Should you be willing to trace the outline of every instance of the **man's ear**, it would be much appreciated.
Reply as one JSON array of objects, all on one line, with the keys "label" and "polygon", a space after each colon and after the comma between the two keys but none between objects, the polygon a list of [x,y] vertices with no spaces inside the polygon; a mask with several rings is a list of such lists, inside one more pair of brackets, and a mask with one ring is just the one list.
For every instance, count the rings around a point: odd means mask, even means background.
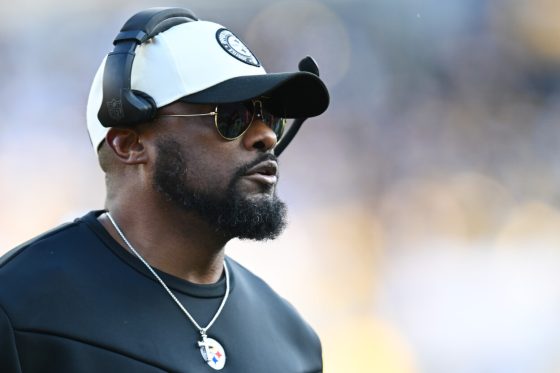
[{"label": "man's ear", "polygon": [[106,141],[117,157],[122,162],[126,164],[140,164],[148,162],[148,155],[147,150],[138,132],[133,129],[123,128],[110,128],[106,136]]}]

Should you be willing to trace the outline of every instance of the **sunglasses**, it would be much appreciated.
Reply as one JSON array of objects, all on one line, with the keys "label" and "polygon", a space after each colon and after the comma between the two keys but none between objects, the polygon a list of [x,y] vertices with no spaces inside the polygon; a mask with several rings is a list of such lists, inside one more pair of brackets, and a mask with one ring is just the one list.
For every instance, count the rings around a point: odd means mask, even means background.
[{"label": "sunglasses", "polygon": [[163,114],[158,117],[187,117],[214,116],[216,129],[221,136],[227,140],[233,140],[243,135],[248,129],[256,117],[270,127],[277,137],[278,142],[283,134],[286,122],[285,118],[276,117],[263,109],[262,101],[258,100],[251,100],[253,101],[217,105],[214,111],[208,113],[194,114]]}]

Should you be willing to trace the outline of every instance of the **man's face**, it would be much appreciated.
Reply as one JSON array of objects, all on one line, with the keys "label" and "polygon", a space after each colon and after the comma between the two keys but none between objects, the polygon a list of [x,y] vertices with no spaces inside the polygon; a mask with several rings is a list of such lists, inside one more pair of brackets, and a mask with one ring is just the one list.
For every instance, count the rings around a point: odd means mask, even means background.
[{"label": "man's face", "polygon": [[[270,137],[272,132],[263,122],[254,122],[246,133],[240,138],[230,141],[225,140],[217,133],[211,116],[191,118],[160,118],[156,125],[162,127],[156,142],[157,151],[153,181],[154,188],[168,200],[189,212],[194,212],[227,238],[267,239],[276,237],[285,226],[286,206],[276,195],[276,159],[272,152],[272,148],[277,142]],[[182,114],[208,113],[212,108],[206,106],[178,103],[162,109],[165,113]]]}]

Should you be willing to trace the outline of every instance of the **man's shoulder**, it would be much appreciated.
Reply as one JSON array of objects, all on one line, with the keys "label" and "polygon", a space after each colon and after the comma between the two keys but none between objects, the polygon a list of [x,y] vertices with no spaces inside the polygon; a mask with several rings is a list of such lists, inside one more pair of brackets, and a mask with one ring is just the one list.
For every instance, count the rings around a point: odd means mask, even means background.
[{"label": "man's shoulder", "polygon": [[32,271],[35,266],[40,266],[48,262],[48,255],[53,255],[57,251],[72,245],[77,239],[90,229],[83,230],[87,221],[92,219],[96,212],[90,212],[84,216],[76,219],[74,221],[61,224],[17,246],[0,257],[0,276],[5,275],[8,271],[15,266],[22,267],[27,271]]},{"label": "man's shoulder", "polygon": [[0,273],[11,265],[20,260],[29,260],[32,258],[26,258],[24,259],[19,255],[23,253],[28,253],[33,250],[39,251],[43,248],[47,248],[53,245],[56,241],[65,240],[65,236],[71,233],[72,229],[80,222],[75,221],[62,224],[43,233],[17,246],[6,253],[2,256],[0,256]]},{"label": "man's shoulder", "polygon": [[68,306],[73,300],[77,294],[76,287],[84,285],[79,280],[81,275],[86,274],[93,263],[94,246],[99,244],[95,234],[90,228],[88,221],[94,215],[90,213],[83,217],[61,225],[35,237],[13,249],[0,258],[0,306],[17,326],[25,326],[29,320],[36,320],[38,315],[37,310],[41,310],[40,315],[46,317],[53,312]]},{"label": "man's shoulder", "polygon": [[259,295],[259,297],[271,298],[267,300],[279,301],[287,303],[266,281],[238,262],[229,257],[227,259],[227,264],[235,279],[236,287],[243,289],[243,291]]},{"label": "man's shoulder", "polygon": [[237,303],[235,308],[243,310],[244,317],[253,320],[252,325],[259,325],[260,332],[268,336],[275,336],[276,340],[286,342],[283,348],[291,354],[292,358],[304,361],[312,357],[318,357],[320,366],[321,345],[318,335],[292,304],[273,289],[261,278],[228,257],[228,263],[235,279],[234,295],[232,302]]},{"label": "man's shoulder", "polygon": [[80,255],[80,248],[84,245],[85,237],[93,233],[85,226],[85,222],[82,217],[71,222],[62,224],[23,243],[0,257],[0,304],[7,302],[13,303],[20,299],[25,299],[27,295],[40,292],[46,285],[46,281],[57,282],[57,287],[65,287],[64,276],[67,270],[71,268],[71,264],[77,262],[76,257]]},{"label": "man's shoulder", "polygon": [[302,331],[308,332],[315,334],[311,327],[304,319],[294,306],[286,299],[275,291],[266,281],[242,265],[228,257],[228,263],[235,277],[235,287],[239,289],[243,296],[248,297],[244,301],[256,309],[260,309],[276,320],[283,320],[288,324],[300,326]]}]

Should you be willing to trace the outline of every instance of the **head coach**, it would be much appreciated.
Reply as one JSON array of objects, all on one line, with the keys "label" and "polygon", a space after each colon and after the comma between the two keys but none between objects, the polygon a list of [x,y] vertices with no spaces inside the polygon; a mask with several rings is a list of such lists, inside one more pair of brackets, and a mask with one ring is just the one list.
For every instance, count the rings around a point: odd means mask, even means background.
[{"label": "head coach", "polygon": [[107,192],[105,207],[43,234],[14,249],[0,259],[0,372],[180,372],[305,373],[322,371],[321,344],[316,334],[291,306],[259,278],[225,255],[225,245],[233,238],[262,240],[275,238],[285,226],[286,207],[276,194],[278,175],[277,155],[284,133],[285,118],[315,117],[325,111],[329,102],[328,90],[318,76],[311,72],[267,73],[248,47],[228,29],[216,23],[200,20],[190,11],[180,8],[152,8],[131,16],[116,37],[113,51],[103,60],[92,84],[87,107],[87,128],[105,176]]}]

